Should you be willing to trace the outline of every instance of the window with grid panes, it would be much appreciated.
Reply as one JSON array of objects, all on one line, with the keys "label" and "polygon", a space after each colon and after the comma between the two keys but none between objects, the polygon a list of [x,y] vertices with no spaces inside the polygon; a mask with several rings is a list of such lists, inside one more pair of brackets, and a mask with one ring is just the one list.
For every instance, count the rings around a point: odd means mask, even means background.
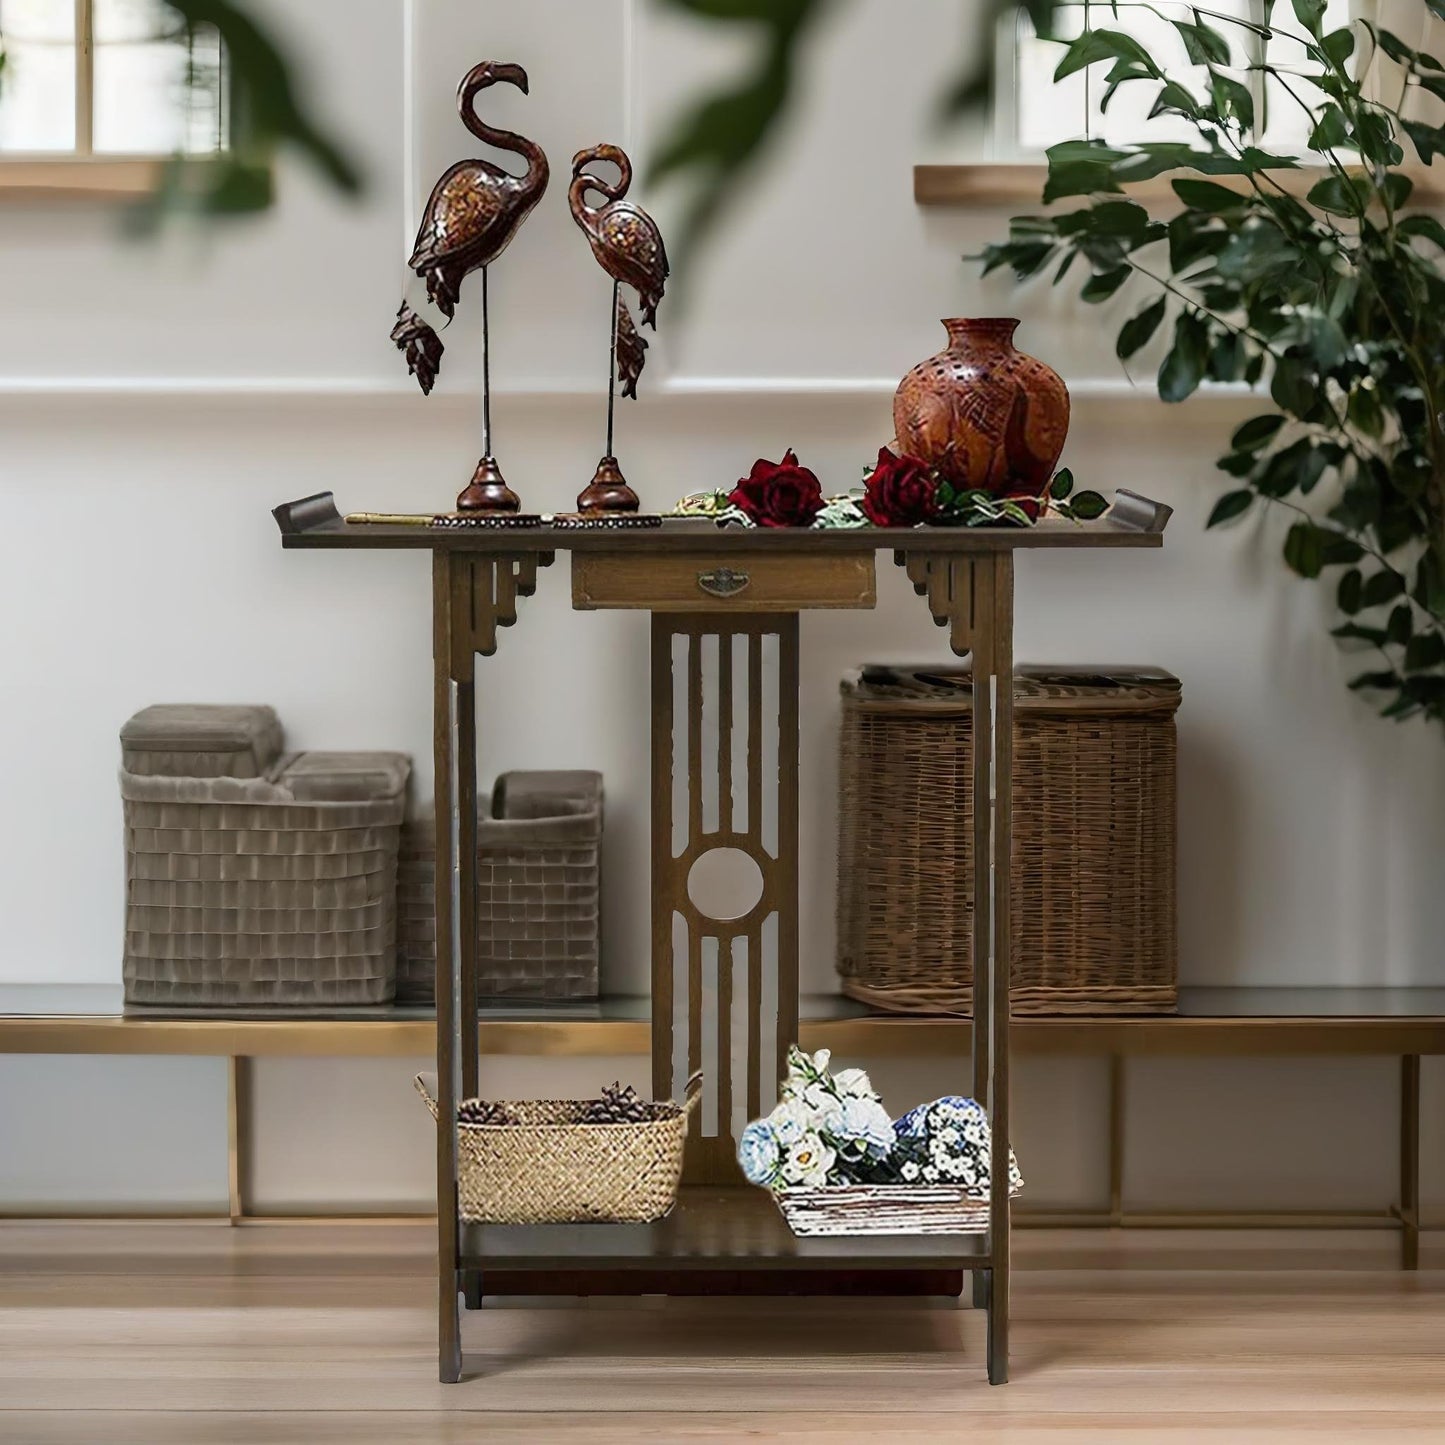
[{"label": "window with grid panes", "polygon": [[211,153],[226,147],[228,130],[225,61],[215,32],[189,30],[173,9],[158,0],[0,0],[0,46],[5,58],[0,74],[0,158],[152,156]]},{"label": "window with grid panes", "polygon": [[[1038,39],[1024,11],[1005,19],[1001,35],[993,128],[997,160],[1040,160],[1048,147],[1063,140],[1094,138],[1113,144],[1164,141],[1197,141],[1197,132],[1182,116],[1149,114],[1157,87],[1125,85],[1103,106],[1109,62],[1101,62],[1055,83],[1052,77],[1068,42],[1087,30],[1105,28],[1130,34],[1160,63],[1167,75],[1198,94],[1207,93],[1207,73],[1191,63],[1172,20],[1194,21],[1197,12],[1191,5],[1121,0],[1084,0],[1058,8],[1053,24],[1060,41]],[[1303,155],[1313,122],[1309,112],[1324,98],[1311,82],[1304,48],[1285,34],[1257,35],[1227,17],[1268,27],[1269,0],[1211,0],[1197,15],[1229,40],[1234,64],[1228,72],[1254,92],[1257,144],[1275,154]],[[1327,0],[1325,31],[1351,23],[1350,0]],[[1290,74],[1283,83],[1263,76],[1255,67],[1266,58]],[[1284,3],[1280,29],[1290,30],[1293,12]]]}]

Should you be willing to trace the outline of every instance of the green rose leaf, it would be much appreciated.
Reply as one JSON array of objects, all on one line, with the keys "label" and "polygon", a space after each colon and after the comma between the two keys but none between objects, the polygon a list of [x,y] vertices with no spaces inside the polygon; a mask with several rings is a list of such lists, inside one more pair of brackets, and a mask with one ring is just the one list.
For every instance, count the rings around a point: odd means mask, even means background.
[{"label": "green rose leaf", "polygon": [[1085,521],[1094,520],[1102,516],[1109,508],[1109,503],[1103,495],[1095,491],[1084,490],[1077,493],[1069,501],[1069,508],[1074,518]]}]

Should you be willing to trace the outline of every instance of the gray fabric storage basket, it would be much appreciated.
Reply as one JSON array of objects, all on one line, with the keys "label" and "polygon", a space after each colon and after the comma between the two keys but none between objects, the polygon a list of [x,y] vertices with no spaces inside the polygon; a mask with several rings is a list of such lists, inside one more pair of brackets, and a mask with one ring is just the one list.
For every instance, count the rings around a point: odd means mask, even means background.
[{"label": "gray fabric storage basket", "polygon": [[127,1002],[176,1006],[365,1004],[388,1001],[395,994],[396,864],[410,760],[395,753],[305,753],[283,758],[260,778],[182,777],[121,773],[127,857],[127,908],[124,967]]},{"label": "gray fabric storage basket", "polygon": [[283,734],[278,716],[270,706],[160,704],[144,709],[129,720],[121,729],[122,765],[126,772],[139,775],[254,778],[264,776],[283,753]]},{"label": "gray fabric storage basket", "polygon": [[[603,807],[602,775],[585,770],[504,773],[493,788],[492,817],[478,819],[478,991],[481,998],[595,999],[599,992],[600,920],[600,859]],[[419,1002],[434,1000],[436,959],[434,822],[426,818],[406,824],[398,884],[398,999]]]}]

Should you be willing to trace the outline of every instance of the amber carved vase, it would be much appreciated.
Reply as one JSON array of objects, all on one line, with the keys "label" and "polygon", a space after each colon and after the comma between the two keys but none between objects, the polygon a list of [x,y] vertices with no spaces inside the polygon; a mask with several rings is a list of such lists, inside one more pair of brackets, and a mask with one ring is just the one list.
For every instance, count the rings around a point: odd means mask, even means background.
[{"label": "amber carved vase", "polygon": [[1040,495],[1050,482],[1066,438],[1070,414],[1069,396],[1063,380],[1047,365],[1017,350],[1012,339],[1019,322],[1013,318],[945,319],[950,344],[944,351],[913,368],[901,381],[893,403],[896,437],[902,451],[932,466],[955,487],[986,490],[996,495]]}]

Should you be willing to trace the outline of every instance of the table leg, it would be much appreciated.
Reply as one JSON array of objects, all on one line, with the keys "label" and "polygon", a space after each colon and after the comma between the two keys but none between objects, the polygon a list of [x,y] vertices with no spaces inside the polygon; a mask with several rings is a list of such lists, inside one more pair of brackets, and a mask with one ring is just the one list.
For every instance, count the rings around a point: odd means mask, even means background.
[{"label": "table leg", "polygon": [[[455,583],[464,568],[449,552],[434,553],[434,706],[436,929],[436,1056],[437,1078],[438,1371],[442,1383],[456,1383],[462,1375],[458,1265],[459,1243],[456,1113],[458,1078],[457,990],[460,955],[460,924],[457,761],[460,751],[457,676],[461,656],[457,610],[454,605]],[[469,654],[464,675],[471,675]]]},{"label": "table leg", "polygon": [[232,1226],[240,1225],[246,1216],[249,1133],[249,1057],[229,1056],[228,1061],[228,1205],[229,1221]]},{"label": "table leg", "polygon": [[1124,1056],[1112,1053],[1109,1057],[1109,1141],[1108,1150],[1109,1222],[1112,1227],[1123,1227],[1123,1193],[1127,1092],[1126,1062]]},{"label": "table leg", "polygon": [[[1011,899],[1013,703],[1013,553],[1003,552],[975,564],[985,583],[979,590],[984,612],[975,633],[986,648],[985,658],[975,657],[974,678],[975,710],[980,691],[991,686],[993,707],[990,732],[993,832],[988,871],[992,905],[992,943],[988,964],[989,1113],[991,1162],[990,1207],[990,1273],[987,1331],[987,1365],[990,1384],[1007,1383],[1009,1368],[1009,1328],[1011,1249],[1009,1177],[1010,1148],[1009,1047],[1011,969]],[[983,873],[984,858],[975,858],[976,876]]]},{"label": "table leg", "polygon": [[1401,1061],[1400,1140],[1400,1171],[1399,1212],[1401,1228],[1401,1268],[1415,1271],[1419,1266],[1420,1198],[1420,1149],[1419,1126],[1421,1082],[1421,1059],[1419,1055],[1405,1055]]}]

